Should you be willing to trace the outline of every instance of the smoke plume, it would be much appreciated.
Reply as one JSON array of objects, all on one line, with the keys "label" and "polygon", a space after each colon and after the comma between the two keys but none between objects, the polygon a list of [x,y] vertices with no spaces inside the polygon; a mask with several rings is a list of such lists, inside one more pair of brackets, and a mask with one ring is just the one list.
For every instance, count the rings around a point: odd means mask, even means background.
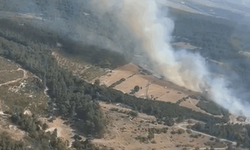
[{"label": "smoke plume", "polygon": [[[204,58],[197,53],[192,53],[185,50],[175,51],[171,45],[171,36],[174,26],[174,22],[168,17],[163,16],[159,9],[160,1],[152,0],[123,0],[118,2],[114,0],[97,0],[92,3],[97,7],[102,6],[98,9],[103,13],[110,12],[114,12],[122,23],[124,28],[128,32],[133,35],[137,42],[137,46],[135,47],[135,51],[140,51],[146,53],[147,57],[150,58],[150,62],[153,66],[154,70],[158,72],[169,80],[179,85],[195,91],[208,94],[207,96],[225,108],[229,109],[230,113],[237,113],[241,112],[245,115],[250,117],[250,114],[248,110],[232,93],[231,89],[228,88],[228,83],[222,78],[212,76]],[[144,63],[148,63],[147,59]]]},{"label": "smoke plume", "polygon": [[60,36],[64,36],[76,41],[82,42],[83,44],[94,45],[107,49],[121,52],[127,55],[137,55],[141,58],[133,57],[135,62],[146,67],[163,76],[169,80],[179,85],[198,92],[205,93],[208,97],[229,110],[233,113],[237,113],[241,110],[244,115],[250,117],[250,114],[247,108],[248,105],[245,105],[233,95],[232,89],[228,88],[229,83],[225,79],[213,76],[208,68],[208,65],[205,59],[197,53],[192,53],[185,50],[175,51],[170,43],[172,39],[171,35],[174,28],[174,22],[167,16],[167,12],[161,12],[159,8],[164,0],[73,0],[75,1],[67,0],[46,0],[42,1],[28,0],[19,1],[17,0],[0,0],[0,8],[2,16],[6,12],[12,12],[16,14],[28,14],[36,18],[31,22],[34,26],[59,33]]}]

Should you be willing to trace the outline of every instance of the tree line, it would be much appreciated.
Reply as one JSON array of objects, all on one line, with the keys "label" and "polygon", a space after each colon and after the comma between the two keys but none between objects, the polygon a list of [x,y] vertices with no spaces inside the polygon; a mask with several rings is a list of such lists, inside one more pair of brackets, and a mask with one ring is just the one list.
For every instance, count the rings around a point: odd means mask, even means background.
[{"label": "tree line", "polygon": [[232,124],[225,124],[223,125],[208,123],[205,124],[197,123],[196,124],[192,126],[192,129],[209,134],[215,136],[219,138],[222,138],[237,142],[237,146],[240,147],[245,147],[250,148],[250,125]]},{"label": "tree line", "polygon": [[[190,110],[190,109],[176,105],[171,103],[154,101],[138,98],[107,87],[96,84],[89,84],[58,65],[56,61],[51,54],[52,47],[41,42],[37,43],[28,39],[24,41],[29,45],[27,46],[15,41],[23,41],[26,37],[21,38],[13,33],[12,40],[7,40],[3,38],[0,39],[1,45],[1,55],[18,63],[28,70],[40,77],[49,89],[48,92],[51,98],[51,103],[50,101],[48,111],[50,112],[53,108],[52,104],[56,104],[57,107],[62,115],[71,117],[75,114],[81,119],[85,120],[86,130],[93,135],[94,131],[101,132],[105,124],[103,120],[102,114],[100,111],[100,107],[97,101],[98,100],[109,102],[122,103],[127,105],[138,111],[157,116],[157,118],[177,118],[181,116],[188,119],[192,118],[206,122],[210,121],[221,122],[224,120],[220,118],[215,118],[211,116]],[[7,35],[6,29],[2,34]]]},{"label": "tree line", "polygon": [[[106,121],[101,111],[98,101],[104,101],[110,103],[121,103],[126,105],[138,112],[142,112],[147,114],[156,116],[160,121],[164,122],[168,125],[173,125],[176,118],[187,119],[191,119],[191,118],[209,123],[216,123],[227,122],[228,116],[222,118],[218,118],[198,112],[193,111],[190,109],[172,103],[148,100],[129,95],[108,87],[104,85],[100,86],[97,81],[95,84],[87,83],[64,68],[60,67],[52,55],[53,44],[52,44],[46,40],[42,40],[35,38],[34,39],[27,37],[13,29],[13,25],[9,28],[3,24],[0,25],[5,27],[4,30],[0,28],[0,55],[6,58],[14,61],[19,64],[24,68],[38,76],[48,88],[48,93],[50,97],[47,110],[48,114],[51,115],[57,114],[67,119],[77,118],[82,120],[81,131],[86,135],[90,134],[96,137],[102,137],[105,131]],[[38,130],[35,118],[31,118],[20,113],[14,113],[12,120],[24,130],[31,133],[31,137],[36,137],[36,132],[32,133],[32,132]],[[43,39],[45,33],[34,32],[39,37]],[[59,139],[55,139],[59,144],[62,145]],[[94,55],[87,56],[88,52],[85,57],[91,58]],[[29,27],[29,32],[31,32],[33,28]],[[71,47],[66,47],[69,52]],[[27,30],[25,26],[21,27]],[[44,145],[52,145],[48,143]],[[107,61],[111,61],[108,58]],[[42,134],[46,134],[43,131]]]}]

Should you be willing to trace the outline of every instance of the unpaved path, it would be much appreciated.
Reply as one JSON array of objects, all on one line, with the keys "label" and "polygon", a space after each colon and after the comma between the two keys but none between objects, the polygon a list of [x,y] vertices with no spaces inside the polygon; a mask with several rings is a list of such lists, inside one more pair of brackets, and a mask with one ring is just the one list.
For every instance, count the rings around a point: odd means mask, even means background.
[{"label": "unpaved path", "polygon": [[[190,129],[188,129],[192,131],[192,133],[200,134],[206,136],[210,138],[220,139],[220,141],[224,142],[230,142],[234,145],[236,145],[236,142],[221,138],[216,137],[208,134],[197,131]],[[180,124],[176,124],[177,127],[184,130],[187,130],[187,128],[182,126],[194,125],[195,124],[181,123]],[[228,146],[226,146],[222,148],[213,148],[216,150],[224,150],[228,148]],[[205,148],[198,148],[201,149],[205,149],[208,147],[203,147]],[[191,148],[190,150],[195,150],[195,148]],[[227,145],[225,143],[223,144]]]},{"label": "unpaved path", "polygon": [[10,81],[8,81],[4,83],[0,84],[0,87],[6,85],[7,85],[21,81],[28,78],[27,71],[21,68],[19,68],[15,71],[21,71],[19,70],[23,71],[23,76],[24,77],[20,78]]}]

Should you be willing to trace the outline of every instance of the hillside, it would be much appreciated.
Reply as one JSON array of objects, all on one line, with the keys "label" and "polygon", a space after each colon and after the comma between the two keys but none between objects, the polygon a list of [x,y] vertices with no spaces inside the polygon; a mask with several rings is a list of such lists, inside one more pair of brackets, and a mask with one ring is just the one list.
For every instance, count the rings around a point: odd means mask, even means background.
[{"label": "hillside", "polygon": [[[247,121],[243,124],[235,124],[235,117],[212,101],[205,98],[201,94],[176,85],[162,78],[156,77],[148,70],[138,65],[131,63],[123,54],[93,46],[86,45],[39,30],[28,24],[24,25],[20,24],[23,20],[17,17],[13,20],[5,19],[0,19],[0,97],[1,137],[6,137],[7,141],[0,137],[0,146],[24,149],[104,149],[178,149],[197,149],[196,146],[202,149],[209,148],[226,149],[232,147],[249,147],[249,135],[250,128]],[[192,51],[202,46],[203,41],[196,41],[197,35],[190,41],[183,41],[186,35],[191,36],[190,32],[182,32],[182,21],[177,26],[181,29],[173,31],[178,37],[173,45],[180,47],[189,47]],[[191,27],[197,20],[189,21],[186,20]],[[217,35],[218,40],[226,35]],[[208,27],[213,28],[214,24]]]}]

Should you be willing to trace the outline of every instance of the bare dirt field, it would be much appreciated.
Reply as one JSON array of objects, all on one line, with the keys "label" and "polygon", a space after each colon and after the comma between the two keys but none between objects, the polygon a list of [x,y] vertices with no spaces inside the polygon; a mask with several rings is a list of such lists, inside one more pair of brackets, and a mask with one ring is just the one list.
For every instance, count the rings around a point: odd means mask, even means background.
[{"label": "bare dirt field", "polygon": [[[179,100],[185,97],[192,95],[199,94],[182,87],[180,87],[168,81],[162,80],[154,76],[141,73],[142,72],[138,66],[132,64],[128,64],[128,65],[123,66],[114,70],[113,71],[104,75],[99,78],[101,84],[106,84],[104,85],[109,86],[114,83],[123,78],[126,80],[122,82],[114,87],[116,89],[121,91],[125,93],[130,93],[133,88],[137,85],[141,88],[139,91],[135,93],[135,96],[142,98],[148,98],[154,100],[169,102],[175,103]],[[184,101],[180,103],[180,105],[194,110],[200,112],[206,113],[206,112],[197,107],[198,100],[192,99],[190,98],[186,101]]]},{"label": "bare dirt field", "polygon": [[57,119],[53,120],[53,122],[49,122],[45,120],[47,119],[42,119],[48,124],[49,128],[45,131],[47,132],[50,131],[52,133],[56,128],[57,130],[57,136],[69,141],[70,145],[71,145],[73,141],[74,141],[72,137],[74,136],[74,134],[72,128],[68,125],[64,124],[65,121],[60,118],[55,118]]}]

